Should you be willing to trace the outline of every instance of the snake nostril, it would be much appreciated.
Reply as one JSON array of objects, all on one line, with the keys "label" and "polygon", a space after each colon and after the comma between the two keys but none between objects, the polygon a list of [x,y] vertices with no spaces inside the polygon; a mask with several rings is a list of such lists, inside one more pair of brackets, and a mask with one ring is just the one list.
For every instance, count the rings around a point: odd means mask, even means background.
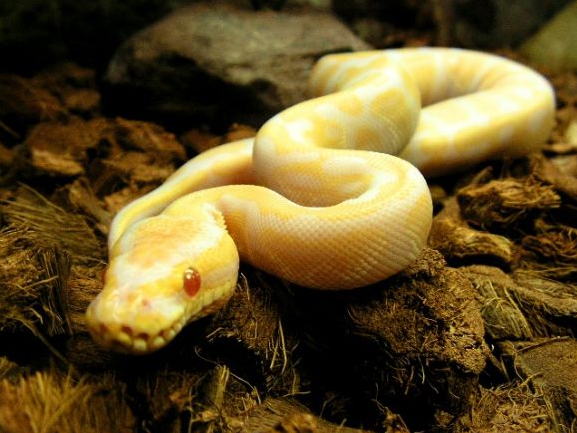
[{"label": "snake nostril", "polygon": [[150,336],[148,333],[142,332],[143,333],[139,333],[136,337],[146,341],[149,340]]},{"label": "snake nostril", "polygon": [[122,332],[123,332],[128,335],[131,336],[133,335],[133,329],[130,327],[125,325],[121,327]]}]

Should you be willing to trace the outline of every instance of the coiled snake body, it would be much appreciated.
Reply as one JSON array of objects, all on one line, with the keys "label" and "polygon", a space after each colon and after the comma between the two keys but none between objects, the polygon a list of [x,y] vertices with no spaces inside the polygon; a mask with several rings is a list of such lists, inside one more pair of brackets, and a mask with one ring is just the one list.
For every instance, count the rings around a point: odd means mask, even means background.
[{"label": "coiled snake body", "polygon": [[146,353],[164,346],[188,323],[223,306],[236,287],[239,259],[294,283],[313,288],[334,290],[360,287],[383,280],[408,266],[424,248],[431,225],[433,206],[424,176],[433,176],[464,169],[485,160],[534,152],[547,139],[553,124],[554,96],[549,82],[529,68],[497,56],[457,49],[423,48],[329,55],[319,61],[311,74],[310,87],[315,98],[296,105],[271,118],[252,139],[222,145],[195,157],[172,175],[162,186],[124,208],[114,219],[109,236],[110,261],[103,290],[87,309],[87,326],[96,340],[105,346],[131,353]]}]

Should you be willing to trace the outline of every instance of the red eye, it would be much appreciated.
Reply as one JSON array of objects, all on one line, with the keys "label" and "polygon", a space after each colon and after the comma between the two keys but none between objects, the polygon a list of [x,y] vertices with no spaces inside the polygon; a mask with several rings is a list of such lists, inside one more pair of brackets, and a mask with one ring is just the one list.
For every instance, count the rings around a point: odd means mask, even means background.
[{"label": "red eye", "polygon": [[201,285],[201,277],[198,271],[193,268],[189,268],[184,272],[183,279],[183,287],[185,292],[191,297],[195,296],[199,290]]}]

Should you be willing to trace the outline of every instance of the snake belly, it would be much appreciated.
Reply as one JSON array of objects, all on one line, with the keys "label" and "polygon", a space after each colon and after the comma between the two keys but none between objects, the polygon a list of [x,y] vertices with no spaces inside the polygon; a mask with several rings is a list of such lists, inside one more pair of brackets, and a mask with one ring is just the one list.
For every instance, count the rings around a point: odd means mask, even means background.
[{"label": "snake belly", "polygon": [[326,55],[314,67],[310,79],[311,99],[289,108],[267,121],[254,138],[226,144],[202,153],[182,166],[160,187],[122,209],[113,220],[109,236],[109,262],[103,290],[90,305],[85,316],[88,329],[98,343],[118,351],[139,354],[155,351],[170,342],[187,323],[218,310],[228,301],[237,284],[239,260],[291,282],[315,289],[337,290],[359,288],[385,279],[410,265],[425,246],[432,221],[431,199],[425,178],[466,169],[485,160],[523,155],[537,150],[552,130],[555,103],[553,90],[545,78],[525,66],[497,56],[458,49],[419,48]]}]

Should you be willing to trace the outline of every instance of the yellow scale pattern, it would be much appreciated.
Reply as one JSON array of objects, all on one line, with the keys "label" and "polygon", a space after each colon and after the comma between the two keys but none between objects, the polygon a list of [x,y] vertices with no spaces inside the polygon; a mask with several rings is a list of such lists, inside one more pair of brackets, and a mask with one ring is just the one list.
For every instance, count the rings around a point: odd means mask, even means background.
[{"label": "yellow scale pattern", "polygon": [[[103,290],[87,309],[86,324],[97,342],[115,350],[139,354],[151,352],[167,344],[188,323],[225,305],[236,286],[240,259],[290,282],[317,289],[338,290],[366,286],[390,277],[412,263],[425,245],[432,220],[431,199],[424,176],[433,176],[464,169],[485,160],[508,156],[518,156],[537,150],[552,131],[555,101],[551,86],[542,76],[522,65],[493,55],[457,49],[421,48],[329,55],[320,60],[311,73],[310,90],[315,98],[289,108],[265,123],[255,138],[227,144],[198,155],[178,170],[159,188],[127,206],[114,218],[109,235],[110,262]],[[202,276],[200,290],[192,297],[183,288],[183,275],[192,268]]]}]

